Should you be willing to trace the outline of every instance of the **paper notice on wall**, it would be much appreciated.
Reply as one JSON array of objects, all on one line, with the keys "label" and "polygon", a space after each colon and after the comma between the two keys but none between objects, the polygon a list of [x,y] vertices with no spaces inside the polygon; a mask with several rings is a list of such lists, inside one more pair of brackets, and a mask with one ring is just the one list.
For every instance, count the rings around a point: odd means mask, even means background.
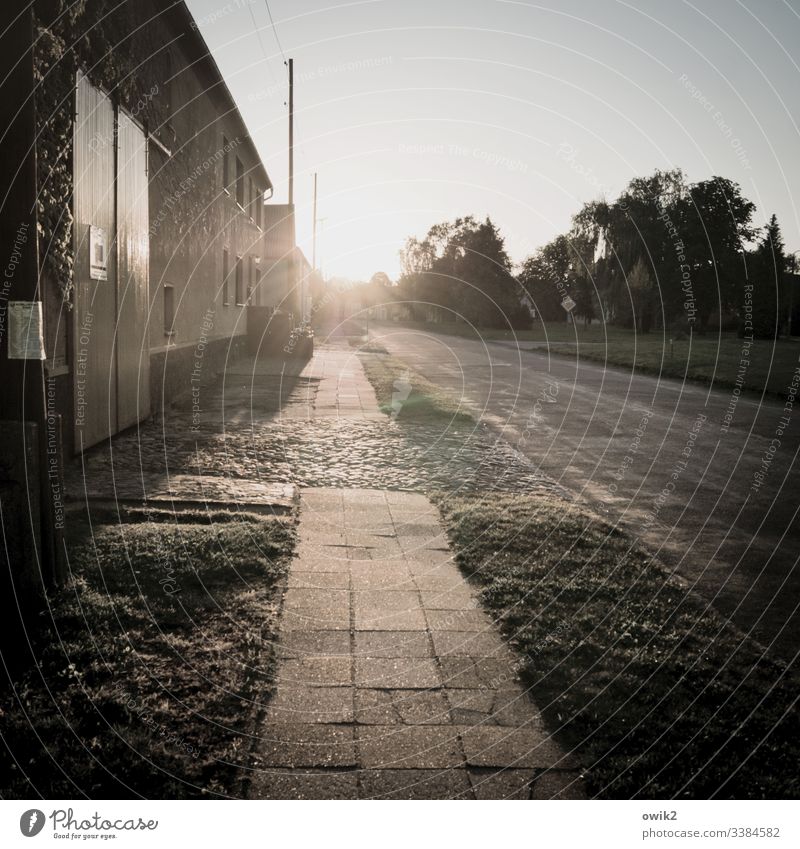
[{"label": "paper notice on wall", "polygon": [[108,262],[108,253],[107,234],[105,229],[92,225],[91,224],[89,234],[89,247],[90,279],[106,281],[108,278],[107,266]]},{"label": "paper notice on wall", "polygon": [[45,359],[45,351],[43,335],[42,301],[10,301],[8,309],[8,328],[9,336],[8,359],[41,360]]}]

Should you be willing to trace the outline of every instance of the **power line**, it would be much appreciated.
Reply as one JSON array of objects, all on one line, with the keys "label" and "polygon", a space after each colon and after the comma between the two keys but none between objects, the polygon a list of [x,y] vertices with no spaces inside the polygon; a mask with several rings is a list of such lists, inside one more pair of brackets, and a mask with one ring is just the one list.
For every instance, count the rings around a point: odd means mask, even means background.
[{"label": "power line", "polygon": [[248,10],[250,14],[258,39],[268,70],[273,82],[277,85],[277,80],[269,62],[269,58],[261,36],[260,29],[257,24],[255,18],[251,5],[248,5]]},{"label": "power line", "polygon": [[[269,0],[264,0],[275,38],[277,44],[285,65],[287,65],[287,60],[280,41],[270,7]],[[288,67],[287,72],[288,74]]]}]

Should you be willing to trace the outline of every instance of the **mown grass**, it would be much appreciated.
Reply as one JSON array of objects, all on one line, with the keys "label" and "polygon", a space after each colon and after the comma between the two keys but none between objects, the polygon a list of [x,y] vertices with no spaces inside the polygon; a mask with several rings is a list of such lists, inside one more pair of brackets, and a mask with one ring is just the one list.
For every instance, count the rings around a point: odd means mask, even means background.
[{"label": "mown grass", "polygon": [[524,350],[533,350],[582,361],[595,362],[656,376],[682,379],[723,388],[736,386],[742,361],[746,359],[748,364],[741,374],[742,388],[750,392],[786,396],[795,370],[800,363],[800,340],[753,340],[747,354],[743,354],[743,341],[734,334],[710,332],[704,336],[695,333],[690,337],[677,338],[668,332],[655,331],[645,334],[622,328],[595,322],[588,326],[563,322],[538,323],[532,330],[516,332],[492,329],[475,330],[462,323],[429,325],[423,324],[403,325],[467,338],[516,342]]},{"label": "mown grass", "polygon": [[362,349],[358,352],[367,377],[374,388],[380,409],[388,415],[393,415],[398,421],[420,424],[474,423],[472,415],[450,395],[398,359],[387,354]]},{"label": "mown grass", "polygon": [[440,498],[441,513],[462,569],[483,587],[480,596],[520,655],[522,675],[550,723],[584,766],[590,792],[605,798],[641,798],[796,798],[800,792],[800,721],[795,709],[800,687],[784,666],[765,658],[758,645],[744,637],[622,533],[576,506],[538,497],[501,496],[493,493],[491,498]]},{"label": "mown grass", "polygon": [[258,712],[273,675],[272,645],[280,583],[287,569],[294,543],[294,522],[244,513],[213,515],[196,512],[171,525],[163,511],[134,511],[125,517],[134,523],[119,524],[98,513],[91,528],[85,520],[74,518],[68,523],[68,550],[72,577],[67,587],[50,600],[50,610],[42,615],[43,626],[52,619],[50,638],[35,648],[39,665],[14,683],[14,692],[0,702],[6,762],[0,787],[3,797],[176,798],[238,795],[239,772],[235,764],[245,762]]}]

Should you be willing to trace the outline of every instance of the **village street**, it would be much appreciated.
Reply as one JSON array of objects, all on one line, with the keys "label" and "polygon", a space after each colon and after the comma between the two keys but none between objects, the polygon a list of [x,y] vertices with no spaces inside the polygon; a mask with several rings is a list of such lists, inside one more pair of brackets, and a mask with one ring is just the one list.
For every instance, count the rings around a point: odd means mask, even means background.
[{"label": "village street", "polygon": [[[417,332],[387,323],[371,326],[371,338],[419,373],[460,399],[479,421],[489,424],[534,465],[535,469],[565,488],[574,498],[624,526],[696,588],[711,605],[788,661],[797,650],[793,636],[800,594],[796,547],[790,542],[798,534],[796,457],[800,442],[800,424],[796,409],[787,429],[780,427],[784,403],[747,394],[736,399],[733,392],[626,372],[619,369],[526,350],[526,344],[487,342],[438,333],[432,328]],[[728,410],[735,410],[728,430],[722,426]]]},{"label": "village street", "polygon": [[252,798],[580,798],[582,788],[576,760],[556,742],[517,676],[518,661],[502,639],[490,615],[481,610],[475,589],[457,567],[436,509],[425,493],[467,491],[560,494],[560,489],[484,427],[456,429],[449,433],[403,424],[382,413],[355,348],[342,338],[323,343],[307,366],[288,372],[282,360],[241,361],[227,368],[224,379],[169,411],[163,421],[146,424],[89,453],[68,481],[71,503],[95,508],[145,504],[173,509],[178,522],[182,510],[238,510],[299,515],[297,547],[285,587],[278,626],[276,686],[265,680],[257,736],[240,766],[247,777],[243,792]]}]

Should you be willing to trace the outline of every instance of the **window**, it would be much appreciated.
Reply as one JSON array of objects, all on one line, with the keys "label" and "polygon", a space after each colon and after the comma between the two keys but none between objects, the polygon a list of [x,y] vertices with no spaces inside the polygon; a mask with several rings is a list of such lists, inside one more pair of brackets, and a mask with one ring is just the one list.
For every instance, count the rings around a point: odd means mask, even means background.
[{"label": "window", "polygon": [[222,289],[222,297],[223,305],[226,306],[230,304],[229,295],[229,252],[226,247],[223,251]]},{"label": "window", "polygon": [[244,172],[243,165],[240,159],[236,156],[236,202],[244,209],[245,198],[244,197]]},{"label": "window", "polygon": [[228,192],[230,181],[228,146],[228,141],[224,134],[222,138],[223,156],[223,171],[222,180],[223,188]]},{"label": "window", "polygon": [[255,205],[255,221],[256,225],[260,228],[262,224],[262,217],[263,195],[262,191],[259,189],[256,190]]},{"label": "window", "polygon": [[254,296],[253,301],[255,305],[260,305],[261,301],[261,273],[260,269],[256,266],[255,275]]},{"label": "window", "polygon": [[163,289],[163,315],[164,331],[167,336],[174,335],[175,310],[174,301],[174,287],[169,284],[164,284]]},{"label": "window", "polygon": [[252,179],[248,179],[248,185],[249,189],[248,196],[248,212],[251,220],[255,220],[255,212],[254,208],[255,204],[255,191],[254,184]]},{"label": "window", "polygon": [[243,268],[242,257],[237,255],[235,270],[235,287],[236,305],[244,305],[244,291]]}]

